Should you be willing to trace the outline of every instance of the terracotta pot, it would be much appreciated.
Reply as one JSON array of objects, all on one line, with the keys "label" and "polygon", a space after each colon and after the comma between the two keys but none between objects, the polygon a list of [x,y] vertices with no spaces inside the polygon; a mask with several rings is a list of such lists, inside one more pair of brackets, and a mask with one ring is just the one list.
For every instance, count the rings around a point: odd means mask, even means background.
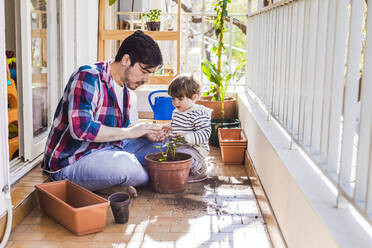
[{"label": "terracotta pot", "polygon": [[105,199],[78,185],[66,180],[62,181],[50,182],[36,185],[39,200],[41,209],[49,216],[77,235],[83,235],[101,231],[105,228],[107,211],[109,202]]},{"label": "terracotta pot", "polygon": [[222,161],[226,164],[242,164],[244,160],[244,154],[247,147],[247,140],[241,128],[220,128],[218,131],[219,141],[221,149]]},{"label": "terracotta pot", "polygon": [[177,193],[184,192],[186,188],[187,184],[187,179],[189,175],[190,166],[192,161],[192,156],[188,154],[182,153],[176,153],[176,157],[180,159],[177,161],[166,161],[160,162],[157,160],[161,157],[161,153],[153,153],[155,154],[150,154],[145,157],[149,174],[154,190],[159,193]]},{"label": "terracotta pot", "polygon": [[[212,115],[212,119],[220,119],[222,118],[221,113],[221,105],[220,101],[212,101],[211,98],[213,97],[203,97],[199,100],[195,102],[198,104],[213,109]],[[236,114],[236,99],[232,98],[226,98],[224,102],[224,108],[225,114],[224,118],[227,119],[233,119],[237,117]]]},{"label": "terracotta pot", "polygon": [[209,141],[210,146],[219,147],[219,143],[218,132],[219,128],[239,128],[240,126],[240,120],[238,119],[212,119],[211,122],[212,131],[211,134]]}]

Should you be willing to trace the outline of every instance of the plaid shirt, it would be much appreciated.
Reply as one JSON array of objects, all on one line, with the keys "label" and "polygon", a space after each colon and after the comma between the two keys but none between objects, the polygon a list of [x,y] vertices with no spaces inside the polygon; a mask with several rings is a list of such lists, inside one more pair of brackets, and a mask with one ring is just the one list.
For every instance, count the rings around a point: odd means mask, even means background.
[{"label": "plaid shirt", "polygon": [[109,72],[109,61],[107,61],[81,67],[72,74],[65,89],[63,97],[59,102],[45,148],[44,157],[43,169],[50,172],[55,172],[73,163],[82,157],[96,150],[113,145],[123,147],[122,141],[99,143],[94,141],[102,124],[111,127],[127,127],[129,124],[129,93],[127,87],[124,87],[123,102],[123,113],[121,113],[113,87],[114,82]]}]

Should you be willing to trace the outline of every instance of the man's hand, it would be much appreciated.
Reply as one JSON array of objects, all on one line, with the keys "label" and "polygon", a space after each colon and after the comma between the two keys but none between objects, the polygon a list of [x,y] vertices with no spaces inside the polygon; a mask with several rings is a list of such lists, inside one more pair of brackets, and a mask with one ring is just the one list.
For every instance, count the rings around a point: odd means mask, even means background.
[{"label": "man's hand", "polygon": [[165,135],[158,135],[152,134],[148,134],[144,136],[149,140],[153,142],[160,142],[164,140],[165,139]]},{"label": "man's hand", "polygon": [[162,124],[164,125],[160,125],[162,132],[155,134],[148,134],[147,133],[146,138],[153,142],[160,142],[171,136],[172,134],[170,133],[171,129],[170,125],[164,124],[166,125]]},{"label": "man's hand", "polygon": [[129,128],[128,129],[128,137],[126,138],[133,139],[138,138],[144,136],[159,137],[163,135],[164,135],[164,130],[163,130],[161,125],[156,124],[152,123],[139,123]]},{"label": "man's hand", "polygon": [[120,140],[127,139],[135,139],[140,137],[145,136],[150,140],[156,142],[164,140],[168,135],[162,125],[151,123],[139,123],[135,125],[128,128],[109,127],[109,126],[102,125],[94,141],[97,142],[107,142]]}]

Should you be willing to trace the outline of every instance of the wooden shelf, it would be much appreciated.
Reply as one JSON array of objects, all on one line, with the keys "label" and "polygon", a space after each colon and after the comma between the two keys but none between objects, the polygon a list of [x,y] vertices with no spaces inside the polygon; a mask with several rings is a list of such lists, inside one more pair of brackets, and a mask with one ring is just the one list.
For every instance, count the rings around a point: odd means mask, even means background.
[{"label": "wooden shelf", "polygon": [[[129,36],[137,30],[104,30],[100,32],[101,37],[102,35],[102,40],[123,40]],[[177,31],[144,31],[144,33],[150,36],[155,40],[177,40],[179,36],[179,32]]]},{"label": "wooden shelf", "polygon": [[[106,9],[108,6],[108,0],[99,0],[99,24],[98,47],[98,60],[103,61],[111,58],[106,58],[106,41],[122,41],[137,30],[110,29],[106,29]],[[180,39],[181,35],[180,32],[181,28],[180,24],[181,12],[181,0],[178,0],[177,26],[177,30],[173,31],[144,31],[147,35],[151,36],[154,40],[163,41],[175,41],[177,46],[177,57],[176,68],[178,75],[180,71]],[[161,76],[151,76],[148,84],[168,84],[175,76],[163,75]],[[132,27],[134,25],[129,25]]]},{"label": "wooden shelf", "polygon": [[160,75],[158,76],[151,76],[149,82],[146,83],[148,84],[164,84],[168,85],[170,82],[175,76]]}]

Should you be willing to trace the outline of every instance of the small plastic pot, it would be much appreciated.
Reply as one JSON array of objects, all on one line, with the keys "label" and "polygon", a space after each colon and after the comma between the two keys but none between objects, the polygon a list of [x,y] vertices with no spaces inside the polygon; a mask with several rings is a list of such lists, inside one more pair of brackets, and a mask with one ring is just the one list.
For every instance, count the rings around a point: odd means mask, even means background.
[{"label": "small plastic pot", "polygon": [[114,215],[115,223],[120,224],[124,224],[128,222],[129,216],[129,212],[130,196],[128,193],[124,192],[117,192],[112,194],[107,198],[110,202],[110,206]]}]

